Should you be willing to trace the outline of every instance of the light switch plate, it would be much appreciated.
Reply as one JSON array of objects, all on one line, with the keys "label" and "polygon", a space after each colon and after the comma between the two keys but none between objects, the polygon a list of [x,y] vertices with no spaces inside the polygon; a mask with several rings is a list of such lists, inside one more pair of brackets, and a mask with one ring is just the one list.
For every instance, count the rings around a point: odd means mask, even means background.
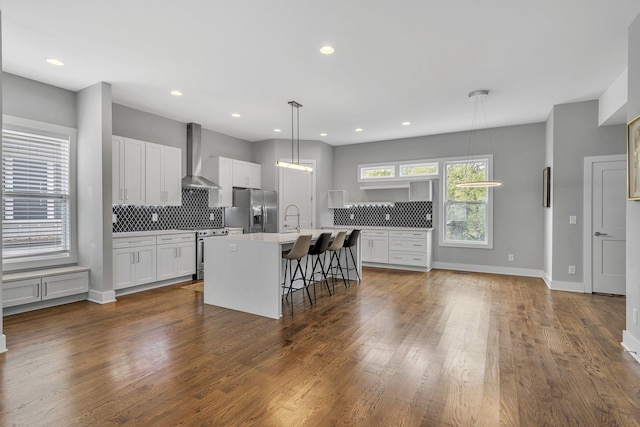
[{"label": "light switch plate", "polygon": [[573,265],[569,265],[568,270],[568,274],[572,274],[572,275],[576,274],[576,267]]},{"label": "light switch plate", "polygon": [[118,219],[118,218],[117,214],[112,214],[112,223],[117,223]]},{"label": "light switch plate", "polygon": [[214,219],[214,213],[210,213],[209,219],[213,221]]},{"label": "light switch plate", "polygon": [[570,216],[569,221],[570,224],[575,225],[577,222],[577,217],[575,215],[571,215],[573,216]]},{"label": "light switch plate", "polygon": [[152,213],[152,222],[157,222],[158,220],[158,214],[156,213]]},{"label": "light switch plate", "polygon": [[386,213],[388,214],[385,214],[385,220],[388,221],[390,220],[390,214]]},{"label": "light switch plate", "polygon": [[350,219],[353,220],[354,220],[354,214],[350,214]]},{"label": "light switch plate", "polygon": [[514,261],[514,254],[508,254],[508,261]]},{"label": "light switch plate", "polygon": [[229,244],[228,247],[228,251],[231,252],[237,252],[237,244]]}]

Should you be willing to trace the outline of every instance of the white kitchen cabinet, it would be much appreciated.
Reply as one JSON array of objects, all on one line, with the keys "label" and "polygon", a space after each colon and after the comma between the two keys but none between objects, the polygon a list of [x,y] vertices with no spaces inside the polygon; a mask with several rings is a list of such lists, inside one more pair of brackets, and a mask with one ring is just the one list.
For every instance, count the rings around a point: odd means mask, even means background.
[{"label": "white kitchen cabinet", "polygon": [[361,246],[362,262],[389,263],[389,242],[388,231],[384,230],[362,230],[361,235]]},{"label": "white kitchen cabinet", "polygon": [[231,227],[232,228],[227,228],[228,230],[228,234],[231,235],[236,235],[243,234],[244,232],[243,228]]},{"label": "white kitchen cabinet", "polygon": [[157,273],[156,277],[157,281],[195,274],[196,266],[195,243],[195,233],[185,233],[183,234],[161,235],[157,237]]},{"label": "white kitchen cabinet", "polygon": [[222,187],[218,190],[210,190],[209,197],[209,207],[231,207],[233,200],[233,166],[234,160],[232,159],[216,156],[209,157],[208,167],[208,176],[205,177]]},{"label": "white kitchen cabinet", "polygon": [[145,154],[146,142],[117,136],[112,136],[112,200],[113,204],[143,205],[145,201]]},{"label": "white kitchen cabinet", "polygon": [[156,236],[143,236],[145,237],[117,238],[113,238],[113,269],[114,289],[120,289],[139,285],[156,281]]},{"label": "white kitchen cabinet", "polygon": [[181,181],[182,177],[181,168],[181,149],[174,147],[146,142],[145,166],[146,164],[145,173],[146,190],[145,205],[172,206],[180,206],[182,201],[181,198]]},{"label": "white kitchen cabinet", "polygon": [[253,163],[237,160],[233,160],[233,175],[232,187],[259,189],[261,188],[261,165]]},{"label": "white kitchen cabinet", "polygon": [[433,180],[423,180],[421,181],[411,181],[409,184],[409,201],[433,201]]},{"label": "white kitchen cabinet", "polygon": [[393,230],[389,232],[389,264],[406,265],[431,268],[431,237],[432,233],[429,231],[401,231]]},{"label": "white kitchen cabinet", "polygon": [[[33,274],[39,272],[25,272],[8,274],[3,276],[3,307],[10,307],[74,295],[88,292],[89,286],[89,274],[88,269],[80,267],[66,267],[58,270],[62,274],[55,274],[55,269],[41,270],[39,275]],[[13,280],[12,278],[28,276],[27,275],[33,276],[19,280]]]},{"label": "white kitchen cabinet", "polygon": [[328,208],[330,209],[341,208],[345,208],[346,202],[346,190],[328,190]]}]

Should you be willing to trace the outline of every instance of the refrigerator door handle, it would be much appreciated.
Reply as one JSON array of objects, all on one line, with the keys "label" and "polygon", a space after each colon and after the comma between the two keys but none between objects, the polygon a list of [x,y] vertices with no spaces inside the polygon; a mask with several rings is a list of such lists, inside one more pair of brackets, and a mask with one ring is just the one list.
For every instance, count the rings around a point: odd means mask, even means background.
[{"label": "refrigerator door handle", "polygon": [[262,232],[266,232],[266,227],[268,223],[268,211],[264,203],[263,203],[262,207],[263,221],[262,228]]}]

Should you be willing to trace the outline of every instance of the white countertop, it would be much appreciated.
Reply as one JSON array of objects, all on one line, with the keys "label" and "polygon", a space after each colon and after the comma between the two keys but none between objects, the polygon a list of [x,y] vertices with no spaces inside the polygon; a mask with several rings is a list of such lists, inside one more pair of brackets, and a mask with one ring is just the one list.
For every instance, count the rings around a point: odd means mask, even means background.
[{"label": "white countertop", "polygon": [[[322,233],[330,231],[326,229],[302,229],[299,233],[295,232],[281,233],[251,233],[245,234],[229,235],[222,238],[226,240],[234,240],[247,241],[271,243],[286,244],[295,242],[299,235],[307,235],[311,234],[315,239]],[[335,234],[340,230],[335,230],[331,232]]]},{"label": "white countertop", "polygon": [[141,237],[146,236],[164,235],[177,234],[194,233],[197,231],[189,230],[153,230],[151,231],[144,231],[126,232],[112,233],[112,237],[115,238]]},{"label": "white countertop", "polygon": [[355,229],[366,230],[381,230],[404,231],[433,231],[433,228],[402,227],[365,226],[353,225],[330,225],[328,226],[324,226],[321,228],[328,229],[336,229],[351,230]]}]

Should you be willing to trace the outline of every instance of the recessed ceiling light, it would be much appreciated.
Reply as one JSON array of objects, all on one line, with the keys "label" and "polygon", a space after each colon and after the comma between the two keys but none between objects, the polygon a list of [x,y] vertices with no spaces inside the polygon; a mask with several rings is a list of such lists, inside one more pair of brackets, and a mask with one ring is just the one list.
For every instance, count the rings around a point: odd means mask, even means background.
[{"label": "recessed ceiling light", "polygon": [[411,124],[410,122],[406,121],[404,122],[402,122],[403,127],[404,126],[407,126]]},{"label": "recessed ceiling light", "polygon": [[181,96],[184,94],[180,91],[176,90],[172,90],[170,93],[171,95],[176,96]]},{"label": "recessed ceiling light", "polygon": [[230,115],[233,116],[231,117],[237,118],[241,117],[240,114],[236,113],[234,113]]},{"label": "recessed ceiling light", "polygon": [[324,136],[323,137],[328,135],[326,134],[328,133],[320,133],[320,136]]},{"label": "recessed ceiling light", "polygon": [[273,129],[274,132],[281,132],[281,129],[277,128]]},{"label": "recessed ceiling light", "polygon": [[47,58],[46,61],[47,62],[52,65],[59,66],[64,66],[64,63],[60,60],[53,58]]},{"label": "recessed ceiling light", "polygon": [[321,53],[327,55],[329,55],[335,52],[334,48],[331,46],[323,46],[320,50]]},{"label": "recessed ceiling light", "polygon": [[356,128],[355,131],[357,132],[361,132],[364,130],[361,128]]}]

